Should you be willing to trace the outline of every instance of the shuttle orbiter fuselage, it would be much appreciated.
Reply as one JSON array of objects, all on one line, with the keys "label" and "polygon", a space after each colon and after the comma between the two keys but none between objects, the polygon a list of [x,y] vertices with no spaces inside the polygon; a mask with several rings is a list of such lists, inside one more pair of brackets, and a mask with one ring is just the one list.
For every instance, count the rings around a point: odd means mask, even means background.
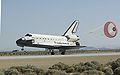
[{"label": "shuttle orbiter fuselage", "polygon": [[17,40],[16,43],[18,46],[22,47],[22,50],[24,46],[29,47],[33,47],[44,48],[48,49],[51,53],[52,55],[56,54],[54,52],[54,49],[60,49],[58,50],[62,53],[60,54],[65,54],[65,51],[71,49],[79,49],[81,47],[86,47],[84,46],[80,46],[80,43],[79,36],[75,35],[76,32],[78,28],[79,23],[76,19],[62,36],[61,36],[48,35],[36,34],[29,33],[27,34],[23,37]]}]

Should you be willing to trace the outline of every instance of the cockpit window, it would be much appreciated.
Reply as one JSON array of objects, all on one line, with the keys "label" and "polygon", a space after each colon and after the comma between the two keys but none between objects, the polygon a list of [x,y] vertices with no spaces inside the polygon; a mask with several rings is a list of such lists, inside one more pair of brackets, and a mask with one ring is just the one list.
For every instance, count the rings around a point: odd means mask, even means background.
[{"label": "cockpit window", "polygon": [[27,36],[31,37],[33,35],[29,34],[24,35]]}]

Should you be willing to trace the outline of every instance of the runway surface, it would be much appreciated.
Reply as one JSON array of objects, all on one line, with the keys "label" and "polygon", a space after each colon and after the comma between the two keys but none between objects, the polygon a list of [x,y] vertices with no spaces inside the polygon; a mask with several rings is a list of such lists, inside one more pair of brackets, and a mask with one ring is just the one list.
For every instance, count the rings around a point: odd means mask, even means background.
[{"label": "runway surface", "polygon": [[0,60],[4,60],[13,59],[28,59],[41,58],[60,58],[63,57],[61,58],[66,57],[79,57],[90,56],[88,57],[93,56],[103,56],[116,55],[120,55],[120,52],[116,52],[118,53],[115,52],[113,53],[95,53],[83,54],[79,54],[65,55],[43,55],[29,56],[0,56]]}]

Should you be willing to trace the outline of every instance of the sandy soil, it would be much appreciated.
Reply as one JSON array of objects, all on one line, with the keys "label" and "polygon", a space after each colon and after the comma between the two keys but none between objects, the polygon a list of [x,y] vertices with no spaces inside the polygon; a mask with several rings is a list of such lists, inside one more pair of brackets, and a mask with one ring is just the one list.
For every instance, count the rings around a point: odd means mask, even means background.
[{"label": "sandy soil", "polygon": [[3,69],[8,68],[12,66],[25,65],[29,64],[30,65],[38,66],[43,69],[48,69],[48,67],[53,66],[51,65],[55,64],[59,62],[62,62],[69,65],[76,64],[80,62],[95,61],[97,61],[103,64],[107,63],[108,62],[116,60],[118,58],[120,58],[120,55],[111,55],[107,56],[88,56],[78,57],[80,56],[76,57],[63,57],[49,58],[41,58],[27,59],[13,59],[9,60],[11,59],[5,60],[0,60],[0,69]]}]

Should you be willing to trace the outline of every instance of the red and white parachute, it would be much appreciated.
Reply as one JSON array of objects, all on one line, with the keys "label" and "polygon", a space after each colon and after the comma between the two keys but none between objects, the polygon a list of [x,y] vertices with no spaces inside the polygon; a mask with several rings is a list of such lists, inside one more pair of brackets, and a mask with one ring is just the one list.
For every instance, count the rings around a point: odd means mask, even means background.
[{"label": "red and white parachute", "polygon": [[118,33],[118,29],[117,26],[112,22],[111,21],[107,22],[104,26],[104,33],[106,36],[110,38],[114,38],[117,34]]}]

